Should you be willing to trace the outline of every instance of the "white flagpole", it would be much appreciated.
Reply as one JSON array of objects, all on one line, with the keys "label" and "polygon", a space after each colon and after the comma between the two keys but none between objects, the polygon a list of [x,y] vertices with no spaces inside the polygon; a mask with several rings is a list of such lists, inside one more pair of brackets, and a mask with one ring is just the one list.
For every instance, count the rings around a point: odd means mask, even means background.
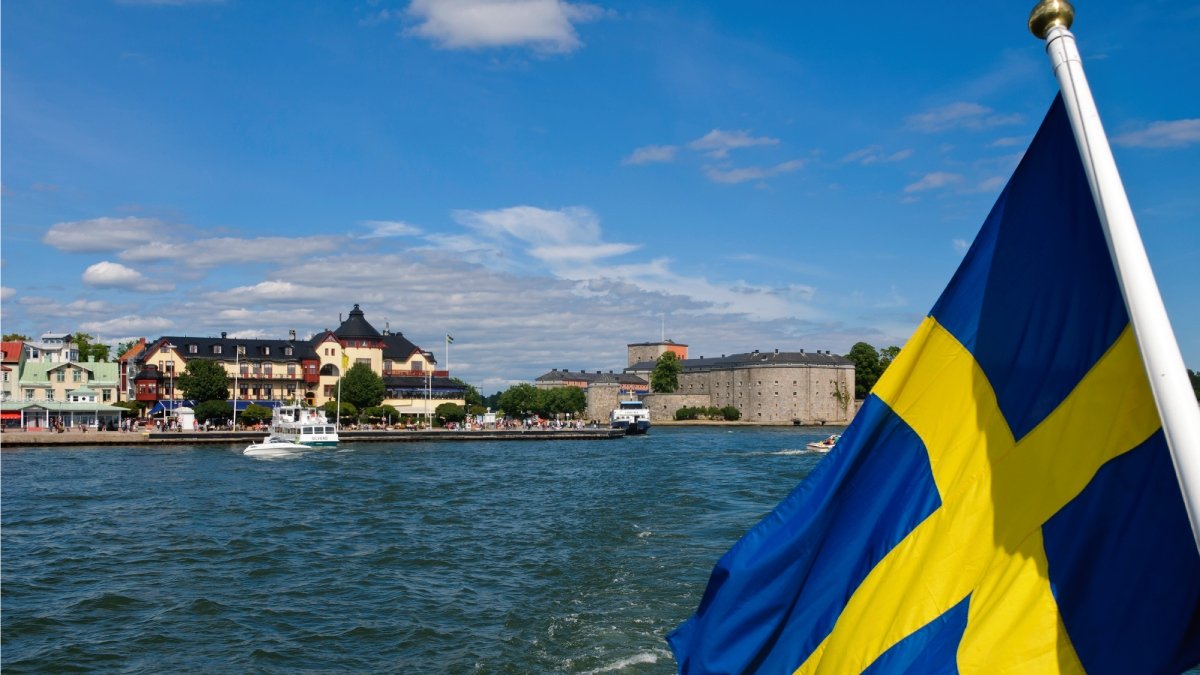
[{"label": "white flagpole", "polygon": [[1064,0],[1043,0],[1030,15],[1029,26],[1036,37],[1043,39],[1060,87],[1121,287],[1133,330],[1137,339],[1181,489],[1196,543],[1200,549],[1200,412],[1172,329],[1084,72],[1074,37],[1069,29],[1074,17],[1073,7]]}]

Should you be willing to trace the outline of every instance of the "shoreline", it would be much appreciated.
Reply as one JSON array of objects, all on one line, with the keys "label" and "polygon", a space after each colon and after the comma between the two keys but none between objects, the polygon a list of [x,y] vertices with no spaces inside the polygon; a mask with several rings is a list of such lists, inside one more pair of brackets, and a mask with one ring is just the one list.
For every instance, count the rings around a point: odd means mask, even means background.
[{"label": "shoreline", "polygon": [[[0,436],[0,450],[11,448],[85,446],[121,446],[138,445],[159,446],[182,445],[244,445],[259,441],[266,435],[266,431],[148,432],[96,431],[82,432],[70,430],[64,432],[5,430]],[[391,442],[395,443],[435,441],[442,442],[479,441],[604,440],[626,437],[623,431],[604,427],[577,429],[516,429],[465,431],[461,430],[348,430],[339,432],[341,442]],[[656,421],[654,426],[673,427],[733,427],[752,428],[775,427],[805,429],[842,428],[842,425],[802,425],[697,420],[685,421]]]},{"label": "shoreline", "polygon": [[[0,450],[22,447],[105,446],[147,445],[152,446],[185,445],[244,445],[260,441],[267,435],[267,431],[147,432],[93,431],[36,432],[6,431],[0,435]],[[625,437],[624,431],[604,428],[552,430],[493,430],[471,431],[439,430],[372,430],[339,432],[340,442],[407,442],[440,441],[449,442],[483,440],[526,441],[549,440],[602,440]]]}]

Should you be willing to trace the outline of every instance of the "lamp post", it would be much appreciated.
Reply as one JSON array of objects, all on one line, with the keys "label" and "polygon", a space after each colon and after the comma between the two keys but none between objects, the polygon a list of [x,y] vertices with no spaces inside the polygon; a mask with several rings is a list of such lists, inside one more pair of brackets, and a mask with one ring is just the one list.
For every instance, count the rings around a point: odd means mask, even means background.
[{"label": "lamp post", "polygon": [[[174,384],[175,359],[173,350],[177,347],[173,344],[168,342],[163,344],[163,348],[167,353],[170,358],[168,371],[169,379],[169,395],[172,402],[171,408],[174,409],[173,401],[175,397]],[[167,421],[168,415],[168,411],[166,406],[164,406],[164,426],[169,426]]]}]

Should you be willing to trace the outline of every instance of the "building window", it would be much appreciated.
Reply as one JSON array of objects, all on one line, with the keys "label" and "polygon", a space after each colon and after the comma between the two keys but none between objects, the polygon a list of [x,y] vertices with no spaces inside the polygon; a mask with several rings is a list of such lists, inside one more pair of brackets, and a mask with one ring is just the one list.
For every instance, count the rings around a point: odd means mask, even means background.
[{"label": "building window", "polygon": [[287,375],[290,377],[294,377],[296,373],[296,365],[291,363],[287,364]]},{"label": "building window", "polygon": [[293,348],[289,346],[284,348],[284,355],[288,356],[292,356],[293,354]]},{"label": "building window", "polygon": [[112,396],[112,391],[109,389],[103,389],[102,392],[102,397],[103,401],[107,402],[111,400]]},{"label": "building window", "polygon": [[390,360],[386,360],[384,363],[384,370],[385,372],[389,372],[393,370],[393,362]]},{"label": "building window", "polygon": [[212,350],[214,354],[221,354],[223,353],[223,349],[222,345],[213,345]]},{"label": "building window", "polygon": [[270,355],[270,347],[268,346],[264,346],[263,349],[263,354],[266,355]]},{"label": "building window", "polygon": [[25,401],[32,401],[34,398],[34,389],[25,389]]},{"label": "building window", "polygon": [[363,359],[365,358],[358,358],[360,359],[356,359],[356,364],[361,364],[365,365],[369,367],[371,365],[371,361],[369,358]]},{"label": "building window", "polygon": [[269,363],[263,364],[263,372],[266,377],[271,377],[273,373],[273,364]]},{"label": "building window", "polygon": [[52,390],[47,390],[45,393],[45,401],[55,401],[55,392]]},{"label": "building window", "polygon": [[423,371],[424,366],[423,362],[416,361],[411,364],[411,370],[416,371]]},{"label": "building window", "polygon": [[333,385],[324,385],[324,395],[326,398],[333,397],[334,389]]},{"label": "building window", "polygon": [[237,345],[236,348],[236,353],[243,356],[246,354],[246,350],[244,345]]},{"label": "building window", "polygon": [[238,387],[241,398],[246,398],[248,395],[248,388],[245,384]]},{"label": "building window", "polygon": [[56,381],[59,382],[65,382],[65,372],[61,371],[56,372]]}]

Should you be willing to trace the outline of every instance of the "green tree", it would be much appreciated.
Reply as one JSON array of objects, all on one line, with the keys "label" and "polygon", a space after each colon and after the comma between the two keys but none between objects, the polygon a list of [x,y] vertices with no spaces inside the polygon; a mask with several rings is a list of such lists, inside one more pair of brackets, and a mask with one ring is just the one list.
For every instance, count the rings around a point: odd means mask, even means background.
[{"label": "green tree", "polygon": [[468,407],[473,406],[483,405],[484,399],[475,387],[458,378],[451,378],[450,381],[459,386],[463,387],[464,391],[465,402]]},{"label": "green tree", "polygon": [[18,333],[8,333],[3,335],[1,339],[6,342],[16,341],[27,342],[31,341],[31,338],[25,335]]},{"label": "green tree", "polygon": [[[358,408],[354,405],[345,401],[341,401],[341,411],[340,415],[341,419],[354,419],[358,413]],[[330,400],[323,405],[322,409],[326,414],[327,419],[332,420],[337,418],[338,414],[338,406],[336,401]]]},{"label": "green tree", "polygon": [[194,408],[195,417],[197,421],[202,422],[224,423],[232,419],[233,413],[232,405],[224,400],[209,400],[198,403]]},{"label": "green tree", "polygon": [[386,388],[381,377],[377,374],[366,363],[356,363],[346,372],[341,381],[341,391],[340,396],[342,401],[350,403],[360,410],[380,405],[386,394]]},{"label": "green tree", "polygon": [[239,413],[239,422],[248,425],[252,425],[267,421],[273,417],[273,411],[267,407],[255,404],[251,404]]},{"label": "green tree", "polygon": [[119,343],[116,350],[116,357],[118,358],[138,343],[140,340],[134,339]]},{"label": "green tree", "polygon": [[186,365],[185,369],[177,378],[178,385],[185,398],[200,402],[217,400],[224,401],[229,398],[229,378],[223,366],[215,361],[199,359],[192,359]]},{"label": "green tree", "polygon": [[548,416],[552,416],[568,414],[577,415],[586,408],[586,395],[582,389],[572,386],[565,386],[542,391],[542,411]]},{"label": "green tree", "polygon": [[441,426],[449,422],[460,422],[465,419],[466,413],[463,407],[451,402],[439,404],[435,410],[435,418]]},{"label": "green tree", "polygon": [[657,360],[650,379],[651,390],[656,393],[671,393],[678,389],[678,377],[682,370],[682,365],[674,352],[667,351],[663,353]]},{"label": "green tree", "polygon": [[846,354],[846,358],[853,362],[855,366],[855,378],[856,384],[855,395],[857,399],[864,399],[873,387],[882,371],[879,352],[872,346],[864,342],[858,342],[852,346],[850,352]]},{"label": "green tree", "polygon": [[532,385],[527,383],[521,383],[510,387],[499,396],[499,407],[509,415],[522,418],[536,412],[541,408],[540,401],[540,391]]},{"label": "green tree", "polygon": [[901,348],[897,346],[890,346],[880,350],[880,363],[881,367],[880,372],[880,377],[887,368],[898,356],[901,350]]},{"label": "green tree", "polygon": [[86,362],[91,357],[98,362],[108,362],[110,355],[110,349],[107,345],[91,342],[95,339],[93,335],[80,331],[71,336],[71,341],[75,344],[79,354],[79,358],[81,362]]}]

